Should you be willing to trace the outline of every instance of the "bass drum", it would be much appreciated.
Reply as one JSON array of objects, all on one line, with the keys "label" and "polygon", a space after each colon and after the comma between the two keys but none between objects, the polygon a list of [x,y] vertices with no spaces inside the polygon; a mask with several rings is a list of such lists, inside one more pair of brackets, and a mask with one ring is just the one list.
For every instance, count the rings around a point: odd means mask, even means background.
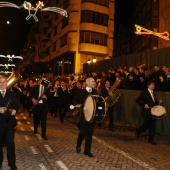
[{"label": "bass drum", "polygon": [[84,117],[87,122],[100,123],[103,121],[106,115],[106,103],[103,97],[102,96],[94,95],[89,95],[86,99],[84,105]]},{"label": "bass drum", "polygon": [[163,106],[157,105],[151,108],[151,113],[153,117],[153,118],[157,119],[161,119],[165,116],[166,112],[165,108]]}]

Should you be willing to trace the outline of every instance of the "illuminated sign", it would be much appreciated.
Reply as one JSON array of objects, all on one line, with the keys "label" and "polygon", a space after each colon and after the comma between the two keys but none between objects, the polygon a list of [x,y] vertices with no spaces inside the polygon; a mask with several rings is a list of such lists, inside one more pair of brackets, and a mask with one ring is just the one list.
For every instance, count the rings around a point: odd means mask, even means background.
[{"label": "illuminated sign", "polygon": [[169,33],[167,32],[160,33],[156,32],[150,30],[140,26],[136,24],[135,25],[136,29],[135,34],[142,35],[142,34],[149,35],[153,35],[161,38],[165,40],[169,40]]}]

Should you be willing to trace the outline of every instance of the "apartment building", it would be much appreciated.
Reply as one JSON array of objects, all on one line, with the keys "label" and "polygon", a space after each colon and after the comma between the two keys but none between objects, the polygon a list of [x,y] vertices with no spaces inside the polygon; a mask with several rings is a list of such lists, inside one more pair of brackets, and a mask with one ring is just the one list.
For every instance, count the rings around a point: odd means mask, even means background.
[{"label": "apartment building", "polygon": [[114,0],[55,0],[49,1],[47,0],[44,2],[45,6],[56,7],[61,8],[67,11],[69,17],[64,17],[58,13],[52,12],[41,12],[37,13],[37,17],[39,21],[34,23],[30,32],[28,36],[28,41],[25,45],[22,51],[22,55],[24,58],[23,66],[29,65],[34,62],[42,62],[48,65],[49,71],[55,74],[82,73],[83,69],[83,64],[89,60],[93,61],[94,57],[97,61],[102,60],[109,58],[113,56],[113,50],[114,42],[113,38],[114,30],[114,17],[115,5]]}]

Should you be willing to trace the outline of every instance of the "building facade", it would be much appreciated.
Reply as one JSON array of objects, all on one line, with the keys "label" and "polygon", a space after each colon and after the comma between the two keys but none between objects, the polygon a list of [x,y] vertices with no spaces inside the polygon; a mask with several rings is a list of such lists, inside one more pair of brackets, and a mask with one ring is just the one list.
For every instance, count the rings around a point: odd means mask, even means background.
[{"label": "building facade", "polygon": [[22,55],[25,59],[23,65],[31,64],[33,62],[42,62],[47,64],[50,71],[56,74],[81,73],[83,70],[83,64],[87,62],[87,60],[91,60],[95,58],[97,60],[103,60],[109,58],[113,56],[113,50],[114,42],[113,38],[114,30],[114,15],[115,5],[114,0],[79,0],[81,1],[73,0],[55,0],[45,3],[44,1],[45,6],[53,6],[61,8],[67,10],[68,14],[68,17],[64,17],[57,13],[51,12],[40,12],[37,15],[39,21],[34,24],[28,36],[28,41],[25,45],[22,51]]}]

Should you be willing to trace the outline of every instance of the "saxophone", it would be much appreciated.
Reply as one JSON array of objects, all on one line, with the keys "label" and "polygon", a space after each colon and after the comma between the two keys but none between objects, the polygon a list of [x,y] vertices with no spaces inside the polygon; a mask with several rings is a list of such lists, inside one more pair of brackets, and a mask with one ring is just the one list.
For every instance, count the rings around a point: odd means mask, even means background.
[{"label": "saxophone", "polygon": [[109,96],[105,98],[105,102],[107,103],[108,107],[111,107],[112,106],[117,102],[121,95],[120,91],[117,89],[120,85],[124,79],[121,77],[117,76],[115,81],[110,90],[109,91]]}]

